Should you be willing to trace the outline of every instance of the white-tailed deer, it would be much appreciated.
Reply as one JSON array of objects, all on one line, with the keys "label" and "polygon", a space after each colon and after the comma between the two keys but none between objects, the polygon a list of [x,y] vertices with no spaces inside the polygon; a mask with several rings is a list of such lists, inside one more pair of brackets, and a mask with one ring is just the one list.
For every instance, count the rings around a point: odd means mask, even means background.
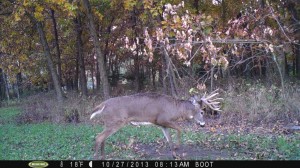
[{"label": "white-tailed deer", "polygon": [[[176,121],[180,119],[190,120],[193,119],[202,126],[204,126],[205,122],[203,118],[203,111],[199,103],[204,103],[214,110],[220,111],[219,102],[216,101],[221,99],[219,98],[212,99],[219,93],[214,93],[206,97],[199,98],[198,96],[194,96],[187,100],[178,100],[170,96],[156,93],[140,93],[140,94],[111,98],[103,102],[92,111],[91,119],[95,117],[96,115],[101,114],[105,128],[96,138],[96,141],[94,151],[94,158],[97,159],[99,145],[101,145],[101,158],[104,159],[105,157],[104,149],[105,145],[105,139],[117,131],[126,124],[129,123],[136,125],[140,123],[145,124],[149,123],[157,125],[161,127],[164,135],[171,148],[173,157],[177,157],[175,150],[180,143],[181,128]],[[168,128],[171,128],[177,130],[177,145],[173,145]]]}]

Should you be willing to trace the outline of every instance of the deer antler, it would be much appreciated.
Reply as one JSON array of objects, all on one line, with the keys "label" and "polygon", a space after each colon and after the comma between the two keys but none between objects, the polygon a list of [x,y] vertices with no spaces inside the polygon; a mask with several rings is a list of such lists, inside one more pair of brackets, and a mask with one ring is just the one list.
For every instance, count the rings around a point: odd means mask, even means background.
[{"label": "deer antler", "polygon": [[214,91],[210,93],[212,94],[209,94],[206,98],[206,92],[204,95],[200,100],[204,103],[210,108],[213,110],[218,111],[222,111],[221,109],[219,100],[223,100],[223,98],[215,98],[215,96],[216,96],[220,93],[216,92],[219,90],[217,89]]}]

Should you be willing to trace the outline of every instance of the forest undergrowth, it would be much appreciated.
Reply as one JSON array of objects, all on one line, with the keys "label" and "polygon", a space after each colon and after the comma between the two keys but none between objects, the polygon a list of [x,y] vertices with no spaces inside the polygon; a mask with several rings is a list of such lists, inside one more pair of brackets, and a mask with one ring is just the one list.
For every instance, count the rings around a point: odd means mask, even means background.
[{"label": "forest undergrowth", "polygon": [[[293,83],[289,83],[285,85],[285,92],[282,92],[282,88],[272,85],[267,87],[261,83],[236,83],[235,87],[226,87],[226,89],[220,88],[219,90],[220,96],[224,99],[222,102],[222,112],[217,113],[206,110],[206,118],[216,125],[229,126],[250,126],[261,127],[261,126],[270,128],[291,125],[299,125],[300,121],[300,90],[298,85]],[[55,100],[53,91],[46,93],[41,93],[30,96],[22,100],[20,104],[22,112],[16,120],[20,123],[37,123],[47,121],[57,123],[80,122],[89,123],[90,111],[98,104],[100,104],[103,99],[99,94],[92,94],[88,97],[84,98],[79,94],[75,92],[70,92],[66,94],[66,98],[63,104],[63,109],[59,108]],[[133,92],[129,90],[121,93],[120,95],[127,95]],[[189,95],[188,94],[179,97],[187,100]],[[200,92],[199,95],[204,94],[204,92]],[[149,90],[145,90],[142,92],[146,92]]]},{"label": "forest undergrowth", "polygon": [[[207,111],[206,117],[207,125],[203,128],[192,122],[180,122],[184,129],[182,139],[183,143],[178,150],[182,159],[232,159],[236,160],[243,159],[300,159],[299,146],[299,132],[289,130],[288,126],[299,126],[300,93],[297,85],[288,85],[284,97],[280,88],[274,86],[268,87],[258,83],[256,84],[245,84],[241,87],[228,89],[219,89],[220,97],[224,98],[222,105],[223,111],[217,114]],[[102,130],[101,120],[89,121],[90,113],[93,107],[102,101],[100,95],[94,95],[84,98],[73,92],[66,94],[67,98],[64,103],[63,112],[59,111],[52,92],[30,95],[17,106],[1,108],[1,118],[0,122],[3,141],[2,148],[6,151],[0,158],[7,159],[91,159],[94,140],[95,136]],[[107,149],[108,159],[172,159],[169,149],[159,128],[155,126],[147,126],[137,127],[129,125],[118,131],[115,135],[108,139]],[[46,130],[41,141],[41,132]],[[37,148],[34,144],[41,144]],[[128,94],[124,91],[123,95]]]}]

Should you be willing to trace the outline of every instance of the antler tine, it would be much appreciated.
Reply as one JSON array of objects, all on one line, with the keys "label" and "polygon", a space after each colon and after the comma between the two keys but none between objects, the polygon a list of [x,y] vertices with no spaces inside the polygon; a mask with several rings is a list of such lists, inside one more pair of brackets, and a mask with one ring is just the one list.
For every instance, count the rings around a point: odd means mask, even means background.
[{"label": "antler tine", "polygon": [[220,102],[208,102],[208,106],[209,104],[211,106],[213,110],[218,109],[220,109],[220,104],[219,106]]},{"label": "antler tine", "polygon": [[205,99],[209,100],[219,94],[220,93],[213,93],[215,94],[211,94]]},{"label": "antler tine", "polygon": [[217,98],[210,100],[211,101],[225,100],[222,98]]},{"label": "antler tine", "polygon": [[214,97],[220,93],[216,92],[220,89],[216,89],[215,91],[211,92],[211,94],[209,94],[206,98],[206,92],[204,95],[201,99],[201,101],[205,103],[207,106],[213,110],[218,111],[223,111],[219,109],[221,108],[219,104],[220,104],[219,100],[223,100],[223,98],[216,98]]},{"label": "antler tine", "polygon": [[[202,100],[207,106],[213,110],[218,111],[223,111],[219,109],[221,108],[219,106],[215,107],[215,105],[206,101],[207,100]],[[218,103],[219,103],[219,102],[218,101]]]},{"label": "antler tine", "polygon": [[211,94],[212,94],[216,93],[219,89],[218,87],[217,89],[211,92]]},{"label": "antler tine", "polygon": [[209,102],[209,104],[214,105],[220,104],[220,102]]}]

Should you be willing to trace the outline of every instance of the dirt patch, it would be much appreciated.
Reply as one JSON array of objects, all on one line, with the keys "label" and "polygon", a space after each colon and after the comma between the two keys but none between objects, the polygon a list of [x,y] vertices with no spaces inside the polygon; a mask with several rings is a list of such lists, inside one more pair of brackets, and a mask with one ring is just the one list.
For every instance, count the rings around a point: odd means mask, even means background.
[{"label": "dirt patch", "polygon": [[[273,127],[257,127],[248,124],[232,125],[221,125],[215,119],[210,122],[208,122],[206,127],[199,127],[197,124],[188,122],[186,123],[178,123],[183,127],[183,131],[190,131],[195,133],[200,132],[210,136],[210,138],[206,141],[196,142],[182,141],[182,143],[176,151],[177,154],[181,160],[240,160],[261,158],[265,151],[252,151],[257,148],[251,144],[256,142],[257,138],[268,136],[272,138],[277,135],[287,135],[282,129],[284,127],[280,124],[274,124]],[[115,159],[115,155],[120,155],[119,158],[149,160],[174,160],[171,150],[164,137],[151,143],[142,143],[135,139],[130,139],[128,143],[119,142],[113,146],[119,150],[119,152],[112,152],[109,157]],[[249,135],[250,133],[254,136],[249,143],[247,139],[240,139],[245,135]],[[229,135],[234,135],[230,140]]]},{"label": "dirt patch", "polygon": [[[216,150],[212,149],[204,148],[195,144],[182,144],[176,151],[177,155],[179,155],[180,159],[185,160],[191,159],[204,160],[212,160],[225,159],[229,159],[232,153],[227,150]],[[137,155],[142,159],[159,160],[167,160],[174,159],[171,152],[170,147],[166,144],[163,145],[155,143],[149,144],[138,143],[134,144],[134,150]]]}]

